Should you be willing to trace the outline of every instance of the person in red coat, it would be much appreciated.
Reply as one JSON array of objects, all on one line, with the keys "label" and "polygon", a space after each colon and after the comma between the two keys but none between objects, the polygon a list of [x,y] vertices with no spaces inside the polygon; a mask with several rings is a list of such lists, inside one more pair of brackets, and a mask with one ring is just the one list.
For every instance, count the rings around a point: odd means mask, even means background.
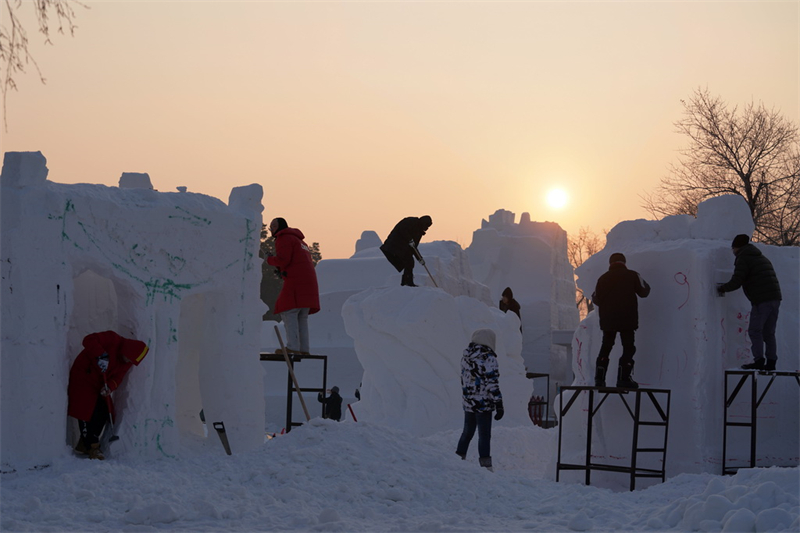
[{"label": "person in red coat", "polygon": [[308,324],[308,316],[320,310],[318,285],[315,268],[309,247],[304,241],[304,234],[298,229],[289,227],[284,218],[274,218],[270,224],[270,230],[275,240],[275,255],[266,258],[269,265],[277,267],[284,282],[275,305],[274,313],[281,315],[287,335],[287,347],[291,352],[306,355],[310,354]]},{"label": "person in red coat", "polygon": [[147,345],[142,341],[124,338],[113,331],[106,331],[87,335],[83,341],[83,349],[72,364],[68,388],[68,415],[78,420],[81,433],[79,441],[75,448],[77,453],[88,454],[90,458],[100,459],[104,458],[99,448],[99,440],[110,414],[113,422],[115,413],[111,393],[117,389],[131,367],[140,363],[149,351]]}]

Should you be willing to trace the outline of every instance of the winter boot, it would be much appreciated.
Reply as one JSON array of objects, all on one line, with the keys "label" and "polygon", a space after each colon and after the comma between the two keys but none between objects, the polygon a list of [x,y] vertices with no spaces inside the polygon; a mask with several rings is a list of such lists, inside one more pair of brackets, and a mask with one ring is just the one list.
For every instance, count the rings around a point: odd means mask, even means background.
[{"label": "winter boot", "polygon": [[479,460],[480,466],[486,468],[491,472],[493,472],[492,459],[490,456],[488,457],[480,457]]},{"label": "winter boot", "polygon": [[88,453],[89,459],[105,460],[105,458],[103,454],[100,449],[100,443],[95,443],[90,446]]},{"label": "winter boot", "polygon": [[602,366],[598,364],[596,368],[595,377],[595,387],[606,387],[606,380],[607,366]]},{"label": "winter boot", "polygon": [[81,437],[78,441],[78,442],[74,448],[75,453],[81,455],[86,455],[89,451],[84,442],[82,438]]},{"label": "winter boot", "polygon": [[457,452],[455,453],[460,457],[461,457],[462,460],[466,460],[466,454],[462,454]]},{"label": "winter boot", "polygon": [[771,360],[767,358],[764,370],[767,371],[775,371],[776,369],[776,360],[774,359]]},{"label": "winter boot", "polygon": [[[766,368],[765,362],[764,358],[758,358],[760,359],[755,359],[753,363],[742,365],[741,369],[750,370],[765,370]],[[773,370],[774,368],[774,362],[773,364]]]},{"label": "winter boot", "polygon": [[633,380],[631,376],[633,369],[634,363],[632,362],[628,364],[621,363],[618,368],[618,374],[616,386],[617,388],[632,389],[638,389],[638,383]]}]

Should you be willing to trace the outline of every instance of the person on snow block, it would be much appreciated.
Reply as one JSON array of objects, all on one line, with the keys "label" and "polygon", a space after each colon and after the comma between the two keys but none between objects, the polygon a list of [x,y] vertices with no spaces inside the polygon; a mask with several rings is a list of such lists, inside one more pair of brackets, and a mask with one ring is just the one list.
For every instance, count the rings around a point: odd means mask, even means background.
[{"label": "person on snow block", "polygon": [[107,421],[115,419],[115,412],[111,394],[119,387],[123,379],[132,366],[139,365],[150,349],[142,341],[124,338],[113,331],[105,331],[88,335],[83,340],[83,349],[72,364],[68,387],[68,415],[78,420],[81,436],[75,448],[76,453],[87,455],[92,459],[105,459],[100,449],[99,440]]},{"label": "person on snow block", "polygon": [[337,421],[341,421],[342,413],[341,407],[342,405],[342,398],[339,394],[339,390],[338,386],[333,386],[330,390],[330,395],[327,397],[323,397],[322,392],[318,393],[318,401],[324,404],[324,413],[323,418],[332,419]]},{"label": "person on snow block", "polygon": [[398,272],[402,272],[401,286],[416,286],[413,279],[414,257],[422,263],[423,260],[417,249],[421,239],[432,224],[431,216],[425,215],[421,217],[407,217],[398,222],[380,247],[389,262],[395,267]]},{"label": "person on snow block", "polygon": [[[505,313],[511,311],[515,313],[521,321],[520,305],[513,297],[513,293],[511,287],[506,287],[501,295],[501,299],[499,303],[499,309]],[[522,327],[520,323],[520,331],[522,331]]]},{"label": "person on snow block", "polygon": [[606,375],[609,363],[609,357],[618,332],[622,345],[623,351],[620,359],[616,387],[621,388],[638,389],[638,384],[631,378],[634,365],[633,357],[636,351],[635,344],[635,331],[638,327],[638,297],[646,298],[650,292],[650,287],[638,272],[627,269],[625,256],[621,253],[613,253],[609,259],[609,269],[598,280],[591,300],[598,307],[600,327],[603,333],[600,351],[596,362],[595,387],[605,387]]},{"label": "person on snow block", "polygon": [[461,364],[462,402],[465,416],[463,430],[457,445],[456,454],[465,459],[471,441],[477,428],[478,436],[479,465],[492,471],[491,440],[492,412],[496,410],[494,419],[499,421],[504,415],[503,400],[499,385],[499,368],[495,352],[496,334],[492,329],[479,329],[474,332],[470,343],[463,353]]},{"label": "person on snow block", "polygon": [[[751,350],[754,359],[753,363],[742,365],[743,369],[763,370],[772,371],[776,369],[777,353],[776,328],[782,295],[779,282],[771,262],[757,247],[751,244],[747,235],[741,233],[733,239],[731,247],[735,257],[733,274],[729,282],[716,286],[719,295],[742,288],[746,297],[751,303],[751,309],[748,335],[751,341]],[[766,344],[766,362],[764,350]]]},{"label": "person on snow block", "polygon": [[281,315],[287,336],[286,346],[289,352],[302,355],[310,355],[308,323],[308,316],[320,311],[318,282],[310,249],[304,241],[304,234],[298,229],[289,227],[284,218],[276,218],[271,221],[269,228],[275,240],[275,254],[266,258],[268,264],[277,268],[283,280],[283,285],[276,302],[274,312]]}]

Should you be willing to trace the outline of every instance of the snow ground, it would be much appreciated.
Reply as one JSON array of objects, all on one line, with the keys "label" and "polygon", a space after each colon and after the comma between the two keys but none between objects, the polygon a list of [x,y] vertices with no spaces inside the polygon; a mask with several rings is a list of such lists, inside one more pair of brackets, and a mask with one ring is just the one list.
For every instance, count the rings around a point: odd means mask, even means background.
[{"label": "snow ground", "polygon": [[478,467],[476,440],[465,462],[453,453],[459,432],[451,431],[418,438],[392,428],[362,423],[336,422],[317,418],[285,435],[271,439],[256,451],[226,456],[216,434],[189,444],[179,458],[89,460],[66,455],[45,469],[2,474],[2,531],[55,532],[250,531],[419,532],[616,531],[796,531],[800,530],[800,468],[745,469],[733,476],[682,474],[642,490],[618,492],[579,484],[553,481],[557,430],[494,427],[492,445],[495,473]]}]

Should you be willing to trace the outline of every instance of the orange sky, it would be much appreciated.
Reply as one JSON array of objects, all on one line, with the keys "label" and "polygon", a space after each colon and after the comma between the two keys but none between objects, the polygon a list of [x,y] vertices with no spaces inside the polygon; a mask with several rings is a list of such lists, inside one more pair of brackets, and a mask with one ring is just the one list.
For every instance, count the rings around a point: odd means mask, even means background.
[{"label": "orange sky", "polygon": [[[362,230],[374,230],[383,238],[403,216],[430,214],[435,222],[425,240],[454,240],[467,247],[481,220],[498,209],[530,213],[533,221],[556,221],[570,233],[585,225],[599,233],[622,220],[648,217],[638,197],[654,188],[685,143],[672,124],[681,117],[681,102],[700,86],[733,105],[762,101],[800,124],[800,11],[798,2],[293,2],[108,1],[87,3],[89,10],[78,7],[75,37],[54,36],[54,46],[44,46],[34,28],[30,0],[20,8],[29,27],[30,47],[48,83],[40,84],[33,68],[17,79],[19,90],[8,95],[8,131],[2,135],[2,151],[41,151],[47,158],[52,182],[117,184],[121,172],[148,172],[156,189],[173,192],[179,186],[227,200],[231,187],[259,182],[264,188],[264,219],[280,216],[305,232],[308,242],[319,242],[324,258],[350,257]],[[556,184],[570,191],[568,208],[554,211],[544,201],[547,190]]]}]

